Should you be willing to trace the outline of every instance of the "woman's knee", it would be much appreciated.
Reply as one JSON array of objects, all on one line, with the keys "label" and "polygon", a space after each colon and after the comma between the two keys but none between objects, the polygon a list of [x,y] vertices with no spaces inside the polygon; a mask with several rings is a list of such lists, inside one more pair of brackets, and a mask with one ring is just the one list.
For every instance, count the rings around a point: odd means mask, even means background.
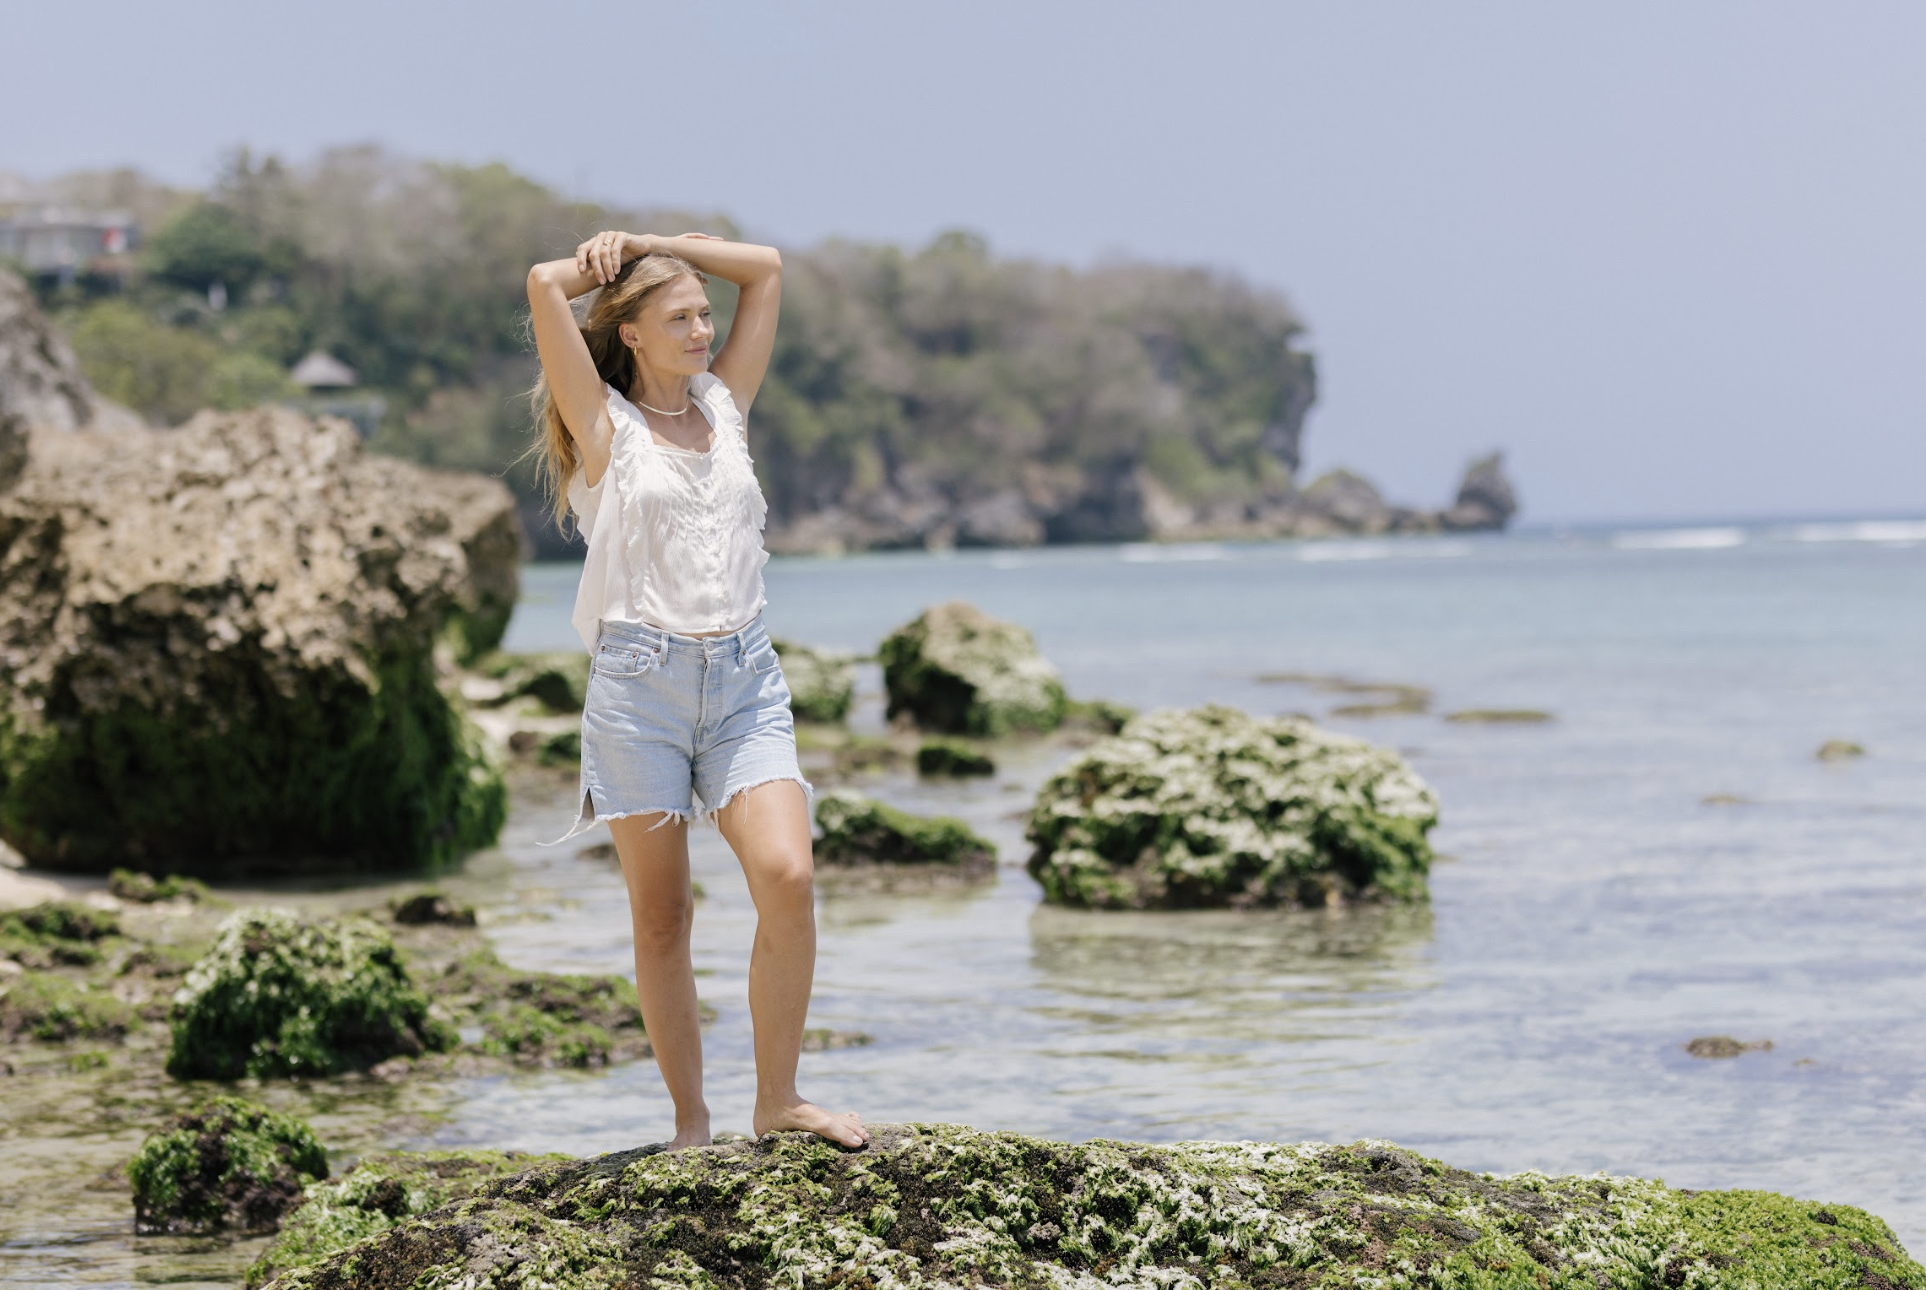
[{"label": "woman's knee", "polygon": [[755,879],[752,885],[752,896],[759,907],[768,904],[813,904],[813,861],[810,851],[785,849],[779,853],[762,857],[756,866]]},{"label": "woman's knee", "polygon": [[634,931],[638,945],[647,950],[660,953],[687,947],[693,922],[694,904],[692,897],[659,897],[637,905],[632,910]]}]

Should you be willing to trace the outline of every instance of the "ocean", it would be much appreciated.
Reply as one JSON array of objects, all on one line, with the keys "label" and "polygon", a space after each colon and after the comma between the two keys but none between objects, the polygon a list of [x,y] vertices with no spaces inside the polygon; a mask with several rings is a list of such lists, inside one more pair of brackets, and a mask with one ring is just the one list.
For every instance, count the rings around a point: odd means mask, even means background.
[{"label": "ocean", "polygon": [[[905,773],[869,775],[858,786],[910,810],[960,815],[1000,848],[995,879],[964,888],[877,890],[822,883],[819,968],[810,1025],[864,1033],[870,1043],[803,1056],[803,1093],[874,1120],[954,1121],[1070,1139],[1388,1139],[1465,1169],[1635,1173],[1691,1188],[1762,1188],[1869,1208],[1926,1253],[1926,522],[1883,521],[1228,544],[1117,546],[774,560],[767,571],[769,625],[779,637],[863,654],[927,605],[958,598],[1030,628],[1074,695],[1148,707],[1219,702],[1262,714],[1296,712],[1402,751],[1443,801],[1428,904],[1319,911],[1088,913],[1045,907],[1026,872],[1022,817],[1040,783],[1075,753],[1063,740],[1004,741],[993,779],[934,784]],[[75,1084],[4,1117],[10,1194],[31,1197],[33,1173],[72,1178],[30,1215],[0,1224],[0,1280],[39,1284],[232,1284],[253,1247],[131,1236],[124,1189],[78,1182],[124,1158],[143,1130],[116,1110],[116,1089]],[[344,1081],[270,1093],[334,1141],[599,1152],[666,1138],[671,1112],[652,1062],[601,1071],[496,1075],[399,1090]],[[619,870],[576,844],[545,847],[573,818],[572,791],[559,779],[517,795],[503,839],[441,884],[480,913],[501,956],[531,969],[633,972]],[[747,1131],[754,1086],[745,973],[755,917],[734,860],[712,831],[693,831],[698,989],[719,1017],[705,1032],[709,1097],[718,1130]],[[574,567],[531,565],[507,647],[570,650]],[[380,904],[405,881],[222,892],[346,908]],[[1333,715],[1369,684],[1423,688],[1429,711],[1372,717]],[[880,672],[864,666],[854,727],[883,729]],[[1447,713],[1535,709],[1551,719],[1526,725],[1448,721]],[[1691,1056],[1689,1042],[1717,1035],[1755,1046],[1726,1060]],[[1858,743],[1864,756],[1820,761],[1826,740]]]}]

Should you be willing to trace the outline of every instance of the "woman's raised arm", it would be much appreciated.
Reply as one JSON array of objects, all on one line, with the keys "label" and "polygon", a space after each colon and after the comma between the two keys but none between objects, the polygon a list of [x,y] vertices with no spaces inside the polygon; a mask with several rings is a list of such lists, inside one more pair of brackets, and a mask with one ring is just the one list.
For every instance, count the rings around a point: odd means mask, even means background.
[{"label": "woman's raised arm", "polygon": [[611,280],[627,260],[656,252],[680,256],[703,273],[724,279],[739,288],[739,300],[728,339],[711,362],[711,371],[728,387],[739,410],[746,415],[764,379],[773,348],[780,305],[782,268],[780,253],[773,247],[729,241],[696,232],[673,237],[615,233],[598,235],[580,244],[574,266],[591,286]]},{"label": "woman's raised arm", "polygon": [[585,476],[591,486],[600,480],[609,463],[614,426],[608,415],[604,385],[568,302],[600,285],[598,278],[577,265],[580,258],[536,264],[528,274],[527,287],[534,338],[551,399],[580,451]]}]

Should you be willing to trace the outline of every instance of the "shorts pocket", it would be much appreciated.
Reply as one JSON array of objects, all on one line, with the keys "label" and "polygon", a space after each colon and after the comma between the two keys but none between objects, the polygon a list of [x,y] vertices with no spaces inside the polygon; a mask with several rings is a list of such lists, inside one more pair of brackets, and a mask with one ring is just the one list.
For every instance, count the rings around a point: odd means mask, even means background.
[{"label": "shorts pocket", "polygon": [[604,643],[598,647],[592,663],[594,671],[610,677],[632,677],[642,675],[654,669],[658,663],[658,656],[653,649],[622,643]]},{"label": "shorts pocket", "polygon": [[767,674],[777,671],[780,665],[778,656],[772,645],[766,641],[748,653],[748,663],[757,674]]}]

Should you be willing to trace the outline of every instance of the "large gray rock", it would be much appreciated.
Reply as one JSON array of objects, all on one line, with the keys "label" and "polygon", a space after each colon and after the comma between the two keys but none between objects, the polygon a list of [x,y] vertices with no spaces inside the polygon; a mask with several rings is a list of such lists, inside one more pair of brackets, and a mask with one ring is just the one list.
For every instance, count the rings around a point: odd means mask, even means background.
[{"label": "large gray rock", "polygon": [[279,410],[201,415],[177,431],[35,433],[28,469],[0,503],[0,835],[38,865],[76,869],[139,868],[212,873],[314,860],[379,867],[436,861],[493,840],[505,808],[500,778],[437,679],[436,647],[464,662],[498,641],[515,598],[520,537],[510,496],[498,481],[364,455],[351,428]]},{"label": "large gray rock", "polygon": [[[15,274],[0,268],[0,426],[13,419],[20,429],[72,430],[85,428],[122,429],[139,425],[137,415],[100,398],[87,383],[72,349],[39,309],[27,285]],[[0,488],[5,484],[5,470],[0,468]],[[0,461],[4,461],[4,445],[0,443]]]}]

